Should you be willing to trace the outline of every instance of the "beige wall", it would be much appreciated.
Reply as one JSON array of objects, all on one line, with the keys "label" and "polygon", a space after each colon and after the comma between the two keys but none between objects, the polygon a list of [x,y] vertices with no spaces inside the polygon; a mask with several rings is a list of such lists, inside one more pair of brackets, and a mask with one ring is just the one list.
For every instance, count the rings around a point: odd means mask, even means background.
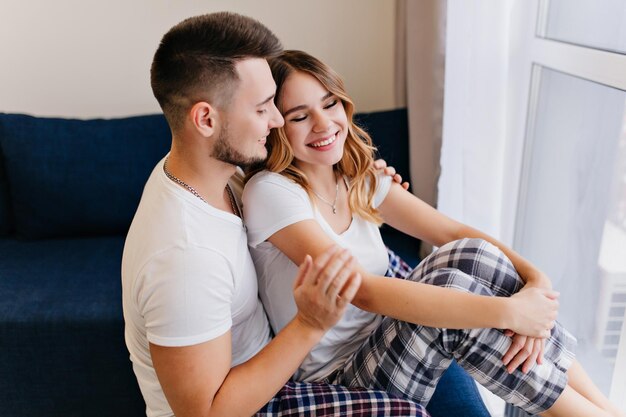
[{"label": "beige wall", "polygon": [[162,35],[172,26],[186,17],[211,11],[230,10],[253,16],[269,26],[283,41],[285,47],[303,49],[321,58],[343,75],[360,112],[395,108],[393,88],[394,24],[395,1],[391,0],[204,0],[111,0],[105,1],[81,0],[0,0],[0,112],[22,112],[35,115],[73,117],[110,117],[149,113],[159,111],[149,87],[149,68],[153,53]]}]

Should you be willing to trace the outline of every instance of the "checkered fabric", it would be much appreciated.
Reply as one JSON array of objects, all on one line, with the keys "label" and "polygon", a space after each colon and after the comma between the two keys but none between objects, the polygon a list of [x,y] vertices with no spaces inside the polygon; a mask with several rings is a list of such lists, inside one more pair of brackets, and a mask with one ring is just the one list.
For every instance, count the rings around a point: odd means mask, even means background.
[{"label": "checkered fabric", "polygon": [[288,382],[268,404],[256,414],[256,416],[291,417],[319,417],[323,416],[384,417],[399,416],[406,417],[410,416],[429,417],[427,411],[421,406],[415,403],[389,394],[382,391],[371,390],[360,388],[347,388],[342,386],[325,384],[294,382]]},{"label": "checkered fabric", "polygon": [[412,268],[394,252],[391,249],[387,248],[389,262],[387,271],[385,276],[389,277],[393,277],[405,279],[409,277],[412,272]]},{"label": "checkered fabric", "polygon": [[[360,388],[347,388],[342,386],[325,384],[296,382],[291,381],[286,384],[268,404],[255,415],[260,416],[286,417],[293,416],[305,417],[330,416],[370,416],[375,417],[396,416],[409,417],[407,416],[430,417],[425,408],[414,402],[391,395],[383,391]],[[406,278],[411,274],[411,267],[392,251],[388,249],[389,263],[387,276],[392,276]]]},{"label": "checkered fabric", "polygon": [[[454,358],[477,381],[504,400],[521,408],[531,414],[538,414],[551,407],[567,383],[566,371],[573,359],[572,349],[576,342],[574,338],[558,324],[552,331],[551,337],[547,339],[544,354],[544,364],[533,366],[526,375],[518,369],[509,375],[501,360],[512,341],[497,329],[478,329],[462,330],[438,329],[412,324],[385,317],[379,327],[336,375],[331,382],[351,387],[364,387],[381,390],[411,399],[425,406],[431,398],[438,380]],[[487,295],[509,296],[519,290],[523,284],[509,259],[497,248],[484,240],[476,239],[463,239],[445,245],[427,257],[413,272],[408,279],[476,294]]]}]

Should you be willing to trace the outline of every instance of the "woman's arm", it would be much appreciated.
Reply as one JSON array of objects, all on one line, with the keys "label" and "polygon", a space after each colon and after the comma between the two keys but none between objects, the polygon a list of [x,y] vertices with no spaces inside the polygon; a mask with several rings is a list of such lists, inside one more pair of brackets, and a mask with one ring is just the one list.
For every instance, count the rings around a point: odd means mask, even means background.
[{"label": "woman's arm", "polygon": [[[551,289],[552,285],[548,277],[531,263],[516,252],[496,239],[478,230],[451,219],[433,208],[402,188],[393,184],[386,198],[379,208],[384,219],[389,225],[408,234],[437,246],[441,246],[446,243],[463,238],[481,238],[497,246],[511,261],[522,279],[526,283],[525,289],[533,287]],[[541,365],[543,357],[544,340],[513,333],[508,331],[508,335],[513,337],[511,346],[502,359],[510,373],[523,363],[522,371],[527,372],[535,361]]]},{"label": "woman's arm", "polygon": [[463,238],[480,238],[490,242],[500,249],[510,259],[520,276],[528,286],[552,289],[552,285],[548,277],[530,262],[496,239],[478,230],[447,217],[395,183],[391,183],[391,188],[383,203],[378,207],[385,222],[395,228],[418,239],[425,241],[435,246],[441,246],[449,242]]},{"label": "woman's arm", "polygon": [[[545,290],[528,291],[510,298],[481,296],[420,283],[372,275],[355,265],[362,278],[362,283],[353,301],[354,305],[365,310],[392,317],[401,320],[432,327],[449,328],[510,328],[520,333],[538,337],[546,337],[556,314],[554,307],[549,301]],[[314,259],[333,243],[315,220],[305,220],[290,225],[274,233],[268,240],[298,265],[308,253]]]}]

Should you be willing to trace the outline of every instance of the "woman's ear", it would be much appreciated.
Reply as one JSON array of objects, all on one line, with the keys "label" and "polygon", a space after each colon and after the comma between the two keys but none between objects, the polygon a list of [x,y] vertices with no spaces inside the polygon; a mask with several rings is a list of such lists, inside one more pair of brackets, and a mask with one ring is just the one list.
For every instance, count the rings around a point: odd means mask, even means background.
[{"label": "woman's ear", "polygon": [[198,102],[190,109],[190,117],[194,127],[203,137],[211,137],[215,132],[215,128],[218,117],[218,113],[215,107],[206,102]]}]

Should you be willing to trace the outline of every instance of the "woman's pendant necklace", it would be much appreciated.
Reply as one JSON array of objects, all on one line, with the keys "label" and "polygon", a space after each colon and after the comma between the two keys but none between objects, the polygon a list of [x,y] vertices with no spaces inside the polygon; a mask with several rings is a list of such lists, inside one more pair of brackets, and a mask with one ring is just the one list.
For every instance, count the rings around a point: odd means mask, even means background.
[{"label": "woman's pendant necklace", "polygon": [[331,207],[332,209],[333,214],[336,214],[337,210],[338,193],[339,187],[339,182],[336,177],[336,190],[334,199],[332,203],[325,199],[314,190],[311,188],[312,192],[316,195],[317,198]]}]

